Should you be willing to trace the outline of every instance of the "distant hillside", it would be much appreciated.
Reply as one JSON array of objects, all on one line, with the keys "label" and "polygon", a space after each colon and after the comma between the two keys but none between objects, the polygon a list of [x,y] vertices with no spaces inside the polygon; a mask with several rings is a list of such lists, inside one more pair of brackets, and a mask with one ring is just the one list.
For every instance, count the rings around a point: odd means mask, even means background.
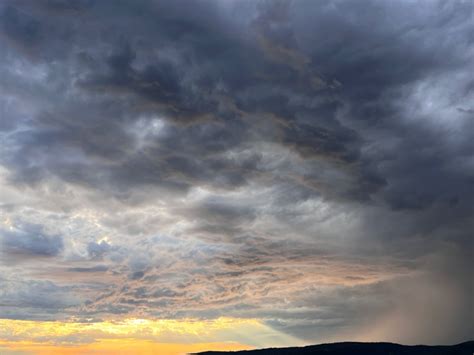
[{"label": "distant hillside", "polygon": [[474,341],[470,341],[461,344],[449,346],[427,346],[423,345],[409,346],[391,343],[369,343],[347,342],[328,344],[315,345],[303,347],[285,348],[273,348],[256,350],[229,352],[212,351],[199,353],[199,355],[221,355],[225,354],[240,355],[307,355],[311,354],[318,355],[402,355],[474,355]]}]

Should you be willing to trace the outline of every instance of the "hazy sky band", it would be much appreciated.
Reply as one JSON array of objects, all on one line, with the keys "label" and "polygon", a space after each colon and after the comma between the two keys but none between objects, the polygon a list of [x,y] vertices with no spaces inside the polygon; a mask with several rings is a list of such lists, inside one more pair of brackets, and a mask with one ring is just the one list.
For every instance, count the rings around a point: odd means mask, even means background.
[{"label": "hazy sky band", "polygon": [[[282,335],[290,343],[353,339],[454,344],[473,335],[474,126],[473,1],[107,1],[35,1],[0,1],[0,318],[15,320],[99,322],[124,319],[213,320],[225,317],[256,321]],[[249,338],[244,344],[261,345]]]}]

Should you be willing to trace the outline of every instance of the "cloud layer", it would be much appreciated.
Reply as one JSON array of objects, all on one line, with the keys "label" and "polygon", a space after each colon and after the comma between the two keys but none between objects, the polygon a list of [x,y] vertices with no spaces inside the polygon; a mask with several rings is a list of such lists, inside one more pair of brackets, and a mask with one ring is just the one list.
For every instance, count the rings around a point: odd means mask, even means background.
[{"label": "cloud layer", "polygon": [[4,1],[0,5],[0,162],[1,273],[0,314],[2,318],[52,320],[81,319],[91,321],[120,318],[211,319],[223,316],[257,318],[275,329],[308,342],[347,339],[389,340],[436,343],[463,341],[472,334],[474,195],[473,33],[472,28],[473,4],[469,1],[438,2],[276,1],[187,2],[183,1],[44,1]]}]

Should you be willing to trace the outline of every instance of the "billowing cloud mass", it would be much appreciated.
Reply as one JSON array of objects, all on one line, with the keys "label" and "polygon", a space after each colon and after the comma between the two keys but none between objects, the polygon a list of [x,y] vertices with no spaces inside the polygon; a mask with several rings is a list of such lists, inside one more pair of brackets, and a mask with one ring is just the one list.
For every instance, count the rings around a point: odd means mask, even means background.
[{"label": "billowing cloud mass", "polygon": [[[126,319],[181,320],[252,319],[286,337],[287,344],[345,340],[387,340],[408,343],[456,343],[473,335],[474,127],[474,34],[472,1],[241,1],[9,0],[0,2],[0,318],[12,320],[98,322]],[[273,345],[250,338],[234,340],[249,346]]]}]

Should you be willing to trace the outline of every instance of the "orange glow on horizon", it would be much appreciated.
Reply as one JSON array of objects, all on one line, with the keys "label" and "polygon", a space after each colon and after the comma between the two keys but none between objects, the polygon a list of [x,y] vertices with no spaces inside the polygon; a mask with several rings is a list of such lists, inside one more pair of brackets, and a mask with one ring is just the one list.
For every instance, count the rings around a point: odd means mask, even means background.
[{"label": "orange glow on horizon", "polygon": [[152,341],[132,339],[107,339],[96,341],[90,344],[72,345],[45,345],[28,342],[4,342],[0,341],[0,353],[2,354],[11,350],[13,355],[17,351],[22,353],[38,355],[136,355],[153,355],[157,354],[164,355],[179,355],[210,350],[223,351],[247,350],[253,348],[249,346],[236,343],[208,343],[186,344],[160,343],[156,343]]},{"label": "orange glow on horizon", "polygon": [[0,340],[5,331],[18,335],[22,333],[25,335],[41,337],[62,336],[72,335],[81,333],[94,334],[105,334],[115,336],[128,336],[132,334],[139,335],[141,339],[150,336],[159,336],[166,332],[180,335],[181,334],[200,336],[206,335],[218,330],[229,329],[239,326],[260,326],[260,322],[254,319],[238,319],[222,317],[211,320],[206,320],[184,319],[180,320],[168,319],[149,320],[147,319],[127,319],[115,321],[89,322],[34,321],[25,320],[0,319]]},{"label": "orange glow on horizon", "polygon": [[255,319],[218,318],[211,320],[198,320],[188,319],[184,320],[162,319],[157,320],[139,319],[126,319],[118,321],[107,321],[88,323],[52,321],[39,321],[0,319],[0,354],[5,355],[15,354],[48,355],[96,355],[129,354],[146,355],[150,354],[175,355],[211,350],[245,350],[254,348],[247,344],[247,340],[254,340],[258,334],[275,334],[267,327]]},{"label": "orange glow on horizon", "polygon": [[300,340],[271,328],[257,319],[247,319],[222,317],[215,319],[204,320],[194,319],[134,319],[112,320],[96,322],[58,321],[43,321],[0,319],[0,355],[110,355],[114,354],[123,355],[149,355],[153,354],[168,355],[179,355],[210,350],[232,351],[274,346],[302,345]]}]

